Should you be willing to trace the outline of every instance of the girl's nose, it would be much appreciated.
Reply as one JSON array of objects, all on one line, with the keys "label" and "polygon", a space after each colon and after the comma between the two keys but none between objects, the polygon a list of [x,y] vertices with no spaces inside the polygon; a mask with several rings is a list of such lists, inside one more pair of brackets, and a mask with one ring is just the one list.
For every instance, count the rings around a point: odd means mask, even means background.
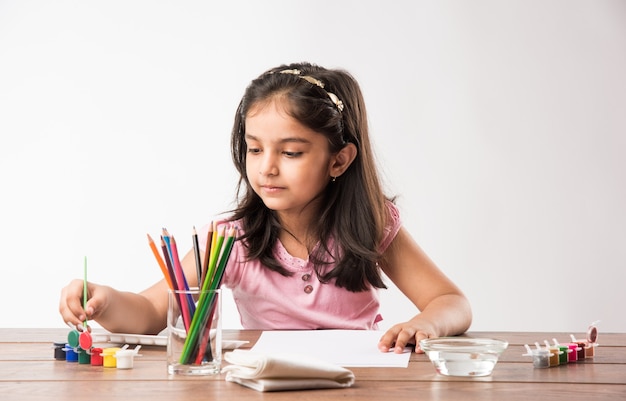
[{"label": "girl's nose", "polygon": [[270,153],[266,153],[263,158],[260,164],[259,169],[259,174],[266,176],[274,176],[278,174],[278,169],[275,158]]}]

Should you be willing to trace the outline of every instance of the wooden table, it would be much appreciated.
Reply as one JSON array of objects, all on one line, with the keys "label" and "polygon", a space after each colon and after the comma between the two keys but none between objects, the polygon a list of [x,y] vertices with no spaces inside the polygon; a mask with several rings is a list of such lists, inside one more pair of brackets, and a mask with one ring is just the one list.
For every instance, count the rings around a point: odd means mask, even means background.
[{"label": "wooden table", "polygon": [[[340,400],[487,400],[626,400],[626,334],[612,334],[600,333],[595,358],[546,369],[534,369],[530,358],[522,356],[525,352],[524,344],[556,338],[561,342],[569,341],[569,333],[469,332],[467,336],[505,339],[510,343],[491,376],[468,378],[448,377],[437,374],[424,354],[412,354],[408,368],[350,368],[356,375],[355,386],[345,389],[261,393],[223,380],[223,375],[208,377],[173,376],[166,373],[165,346],[142,346],[141,351],[142,356],[135,359],[134,368],[129,370],[82,365],[53,359],[53,342],[64,341],[70,329],[16,329],[0,328],[0,400],[107,400],[116,399],[154,401],[195,400]],[[259,331],[226,330],[224,338],[254,341],[258,338]],[[584,333],[574,333],[577,338],[584,338]]]}]

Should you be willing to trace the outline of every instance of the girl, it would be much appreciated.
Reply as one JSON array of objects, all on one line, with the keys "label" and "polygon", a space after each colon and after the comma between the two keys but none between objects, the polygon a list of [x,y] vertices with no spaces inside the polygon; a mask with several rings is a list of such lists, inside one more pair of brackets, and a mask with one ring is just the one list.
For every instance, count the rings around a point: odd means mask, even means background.
[{"label": "girl", "polygon": [[[238,226],[240,236],[233,249],[223,280],[225,286],[231,289],[245,329],[376,329],[380,320],[378,290],[385,287],[382,274],[386,274],[420,311],[417,315],[388,329],[381,338],[378,347],[383,353],[393,348],[399,353],[408,344],[419,344],[420,339],[461,334],[468,329],[471,321],[470,305],[464,295],[430,260],[401,225],[397,208],[383,193],[371,149],[364,101],[357,81],[346,71],[325,69],[307,62],[273,68],[252,81],[246,90],[236,113],[231,140],[233,161],[240,174],[237,206],[229,220]],[[139,294],[118,291],[106,286],[89,283],[86,310],[82,306],[83,280],[74,280],[62,290],[59,311],[66,322],[79,328],[86,318],[94,320],[109,331],[132,333],[158,333],[166,326],[167,285],[164,279]],[[193,251],[189,251],[182,262],[191,286],[197,285]]]}]

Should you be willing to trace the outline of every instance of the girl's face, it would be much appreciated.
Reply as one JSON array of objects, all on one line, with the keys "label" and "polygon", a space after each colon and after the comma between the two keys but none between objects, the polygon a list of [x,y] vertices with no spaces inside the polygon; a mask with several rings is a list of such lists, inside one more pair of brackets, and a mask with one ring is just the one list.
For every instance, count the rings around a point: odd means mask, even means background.
[{"label": "girl's face", "polygon": [[261,198],[267,207],[281,214],[300,214],[307,208],[314,207],[306,211],[315,210],[315,199],[320,195],[330,180],[330,174],[334,156],[330,154],[327,139],[322,135],[304,126],[287,114],[281,100],[272,100],[267,103],[254,106],[250,109],[245,121],[245,139],[247,147],[246,168],[248,179],[253,189]]}]

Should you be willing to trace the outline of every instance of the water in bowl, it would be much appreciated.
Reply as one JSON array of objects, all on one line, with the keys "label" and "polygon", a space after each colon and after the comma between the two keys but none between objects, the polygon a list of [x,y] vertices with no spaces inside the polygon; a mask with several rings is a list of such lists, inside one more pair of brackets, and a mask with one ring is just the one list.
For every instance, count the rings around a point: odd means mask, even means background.
[{"label": "water in bowl", "polygon": [[429,357],[436,369],[441,374],[451,376],[487,376],[491,374],[498,360],[498,354],[489,353],[456,352],[434,351],[429,351]]}]

